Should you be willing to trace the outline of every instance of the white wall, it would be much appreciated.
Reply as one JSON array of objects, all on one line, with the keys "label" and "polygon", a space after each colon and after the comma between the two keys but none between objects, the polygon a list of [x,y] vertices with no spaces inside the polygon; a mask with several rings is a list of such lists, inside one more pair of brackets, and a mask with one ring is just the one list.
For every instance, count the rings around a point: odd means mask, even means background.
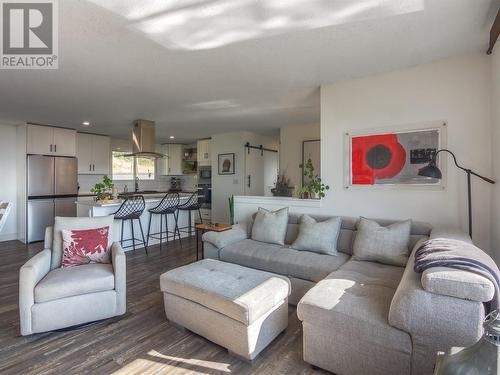
[{"label": "white wall", "polygon": [[[221,134],[213,135],[211,144],[212,166],[212,221],[217,222],[229,222],[229,211],[228,198],[233,195],[244,195],[245,185],[245,150],[244,146],[247,141],[254,145],[262,145],[267,148],[278,149],[278,139],[273,137],[269,137],[250,132],[232,132]],[[218,155],[223,153],[235,153],[235,175],[218,175]]]},{"label": "white wall", "polygon": [[290,180],[292,186],[296,186],[300,187],[302,184],[302,170],[299,166],[302,162],[302,142],[306,140],[311,140],[320,139],[320,124],[307,124],[309,125],[290,126],[284,127],[280,129],[280,153],[279,157],[280,163],[280,173],[285,173]]},{"label": "white wall", "polygon": [[493,186],[492,203],[492,212],[491,221],[492,225],[491,232],[491,244],[492,252],[497,262],[500,262],[500,45],[497,46],[492,57],[490,57],[491,61],[492,97],[491,105],[492,113],[492,149],[493,173],[494,179],[498,182]]},{"label": "white wall", "polygon": [[[347,131],[391,126],[443,119],[448,122],[447,137],[448,148],[456,153],[461,164],[487,176],[492,175],[490,113],[490,64],[487,56],[482,54],[445,60],[376,76],[321,86],[321,133],[322,177],[331,189],[323,203],[322,209],[323,213],[386,218],[423,220],[435,225],[459,226],[467,231],[466,177],[463,172],[455,168],[447,156],[448,174],[447,188],[443,191],[413,190],[379,190],[372,188],[357,190],[343,188],[343,134]],[[479,180],[473,179],[474,241],[485,250],[490,249],[491,186]]]},{"label": "white wall", "polygon": [[0,125],[0,167],[2,182],[0,185],[0,201],[7,201],[12,203],[13,205],[4,227],[0,235],[0,241],[12,240],[17,238],[17,212],[17,183],[16,160],[16,137],[17,131],[16,126],[8,125]]}]

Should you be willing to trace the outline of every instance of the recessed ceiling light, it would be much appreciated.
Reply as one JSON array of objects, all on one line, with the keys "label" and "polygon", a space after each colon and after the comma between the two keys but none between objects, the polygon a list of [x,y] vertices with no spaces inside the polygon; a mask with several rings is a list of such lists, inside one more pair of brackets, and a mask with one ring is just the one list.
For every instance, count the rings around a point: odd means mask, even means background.
[{"label": "recessed ceiling light", "polygon": [[171,139],[172,139],[176,138],[173,136],[168,137]]},{"label": "recessed ceiling light", "polygon": [[86,121],[85,121],[81,124],[84,126],[90,126],[90,122]]}]

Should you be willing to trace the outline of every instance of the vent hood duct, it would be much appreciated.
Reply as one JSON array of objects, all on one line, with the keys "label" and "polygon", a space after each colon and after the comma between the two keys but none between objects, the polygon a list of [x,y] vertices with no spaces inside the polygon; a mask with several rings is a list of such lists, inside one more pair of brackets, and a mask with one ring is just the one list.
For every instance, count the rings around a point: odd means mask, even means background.
[{"label": "vent hood duct", "polygon": [[139,119],[134,122],[132,134],[132,139],[133,153],[126,156],[133,156],[139,158],[144,158],[155,159],[164,157],[164,155],[156,152],[155,137],[155,123],[151,121]]}]

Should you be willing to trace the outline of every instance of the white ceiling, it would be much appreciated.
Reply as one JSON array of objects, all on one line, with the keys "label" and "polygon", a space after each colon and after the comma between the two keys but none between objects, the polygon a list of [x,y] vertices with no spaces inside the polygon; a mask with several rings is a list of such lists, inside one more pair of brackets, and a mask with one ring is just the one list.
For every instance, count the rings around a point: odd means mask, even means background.
[{"label": "white ceiling", "polygon": [[486,50],[490,28],[499,3],[495,0],[174,0],[60,0],[59,4],[60,18],[59,69],[54,71],[0,70],[0,121],[5,123],[28,121],[84,129],[79,125],[86,120],[93,124],[85,130],[124,138],[129,136],[132,120],[139,118],[156,120],[158,140],[166,142],[171,134],[181,141],[188,141],[225,131],[240,130],[271,131],[283,126],[319,122],[319,88],[321,84],[397,69],[451,56]]}]

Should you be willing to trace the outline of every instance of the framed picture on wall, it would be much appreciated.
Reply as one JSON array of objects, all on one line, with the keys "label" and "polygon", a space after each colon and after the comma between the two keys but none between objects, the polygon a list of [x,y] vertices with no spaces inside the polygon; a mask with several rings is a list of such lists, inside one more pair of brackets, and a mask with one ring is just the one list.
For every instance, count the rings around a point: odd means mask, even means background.
[{"label": "framed picture on wall", "polygon": [[[407,125],[375,130],[349,132],[345,133],[344,151],[345,165],[344,176],[345,188],[360,187],[397,188],[403,187],[440,189],[444,188],[445,178],[440,180],[418,175],[418,171],[428,163],[438,150],[445,147],[445,137],[446,125],[443,121],[411,125]],[[444,172],[445,164],[438,158],[439,168]]]},{"label": "framed picture on wall", "polygon": [[218,174],[221,175],[230,175],[235,174],[235,154],[233,153],[228,153],[224,154],[218,154]]}]

